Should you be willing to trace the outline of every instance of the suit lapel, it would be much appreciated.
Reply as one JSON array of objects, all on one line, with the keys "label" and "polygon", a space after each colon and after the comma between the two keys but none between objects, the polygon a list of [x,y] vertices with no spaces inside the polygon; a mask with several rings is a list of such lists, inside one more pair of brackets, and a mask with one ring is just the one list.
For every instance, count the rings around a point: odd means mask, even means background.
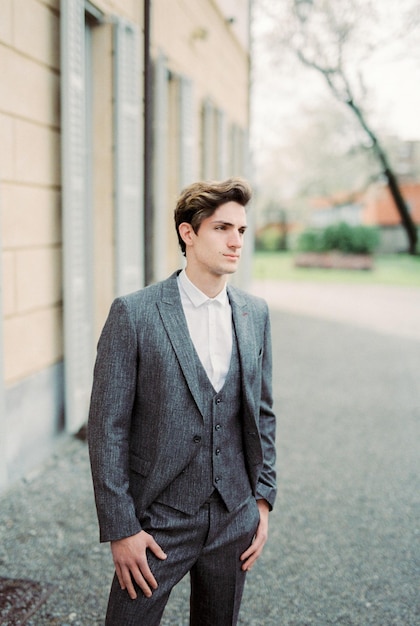
[{"label": "suit lapel", "polygon": [[237,340],[242,376],[242,388],[245,399],[250,409],[250,413],[254,415],[254,399],[252,393],[250,382],[255,378],[257,365],[256,364],[256,343],[253,322],[248,306],[247,301],[240,293],[228,286],[228,294],[232,310],[232,314]]},{"label": "suit lapel", "polygon": [[162,322],[176,355],[192,395],[202,415],[204,415],[204,405],[198,381],[198,374],[196,366],[197,361],[194,357],[194,347],[189,333],[187,324],[180,298],[178,286],[176,279],[176,273],[162,283],[162,300],[157,303]]},{"label": "suit lapel", "polygon": [[[178,360],[192,395],[202,415],[204,415],[204,402],[198,382],[199,378],[196,365],[197,361],[194,354],[195,350],[190,336],[181,301],[175,274],[162,283],[162,296],[158,306],[162,322]],[[245,399],[251,414],[254,414],[254,401],[250,383],[256,375],[256,346],[254,328],[246,299],[240,293],[228,286],[228,294],[231,306],[233,322],[236,334],[242,375],[242,386]]]}]

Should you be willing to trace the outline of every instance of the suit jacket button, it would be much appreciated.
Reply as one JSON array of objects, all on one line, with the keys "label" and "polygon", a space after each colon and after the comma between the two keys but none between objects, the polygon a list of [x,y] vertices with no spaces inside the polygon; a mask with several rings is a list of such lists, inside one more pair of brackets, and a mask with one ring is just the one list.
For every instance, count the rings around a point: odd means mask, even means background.
[{"label": "suit jacket button", "polygon": [[194,436],[193,440],[196,444],[197,443],[201,442],[201,436],[196,435],[197,436]]},{"label": "suit jacket button", "polygon": [[217,429],[217,431],[221,429],[221,425],[220,424],[216,424],[215,429],[216,431]]}]

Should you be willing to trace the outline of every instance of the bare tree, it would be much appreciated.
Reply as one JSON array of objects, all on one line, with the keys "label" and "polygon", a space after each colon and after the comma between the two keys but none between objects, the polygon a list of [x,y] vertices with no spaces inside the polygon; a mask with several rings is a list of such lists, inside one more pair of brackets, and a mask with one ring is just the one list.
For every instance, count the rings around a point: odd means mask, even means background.
[{"label": "bare tree", "polygon": [[[408,252],[416,255],[418,233],[401,191],[397,177],[391,165],[384,147],[368,118],[365,108],[367,89],[364,79],[363,64],[369,60],[376,51],[392,46],[396,54],[396,43],[400,42],[405,32],[409,41],[413,32],[418,29],[418,11],[410,0],[388,1],[389,21],[393,15],[399,15],[398,25],[393,23],[390,28],[378,27],[383,15],[378,13],[379,2],[370,0],[267,0],[260,0],[277,24],[271,40],[273,49],[290,50],[301,64],[322,76],[333,96],[350,110],[366,137],[366,146],[371,149],[380,167],[381,173],[385,178],[408,239]],[[407,27],[403,31],[404,19]],[[393,8],[399,12],[393,14]]]}]

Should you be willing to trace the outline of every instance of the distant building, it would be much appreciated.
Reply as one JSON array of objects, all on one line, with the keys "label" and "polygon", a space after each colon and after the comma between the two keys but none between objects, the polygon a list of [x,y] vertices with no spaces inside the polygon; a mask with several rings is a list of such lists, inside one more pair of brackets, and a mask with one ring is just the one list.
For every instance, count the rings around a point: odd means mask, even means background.
[{"label": "distant building", "polygon": [[317,228],[324,228],[332,224],[337,224],[340,222],[345,222],[353,227],[362,222],[363,206],[358,202],[349,202],[323,209],[318,209],[311,215],[311,225]]},{"label": "distant building", "polygon": [[[386,252],[399,252],[407,250],[407,236],[401,224],[401,218],[395,206],[395,204],[387,185],[383,183],[371,187],[364,196],[363,205],[362,224],[377,226],[381,229],[381,251]],[[401,182],[400,186],[401,192],[407,204],[410,214],[415,225],[420,229],[420,182]]]},{"label": "distant building", "polygon": [[[358,192],[350,191],[335,194],[331,196],[312,198],[310,203],[309,226],[316,228],[324,228],[332,224],[344,222],[350,225],[364,224],[378,227],[381,232],[380,252],[397,252],[406,251],[408,247],[407,236],[401,224],[401,219],[386,183],[383,179],[371,184],[365,192]],[[402,194],[406,201],[411,215],[415,224],[420,228],[420,141],[402,141],[396,138],[388,138],[389,148],[394,164],[394,170],[397,176]]]},{"label": "distant building", "polygon": [[1,296],[0,375],[0,490],[4,489],[47,454],[53,441],[63,432],[75,433],[86,420],[97,338],[113,297],[168,275],[182,263],[173,228],[174,200],[183,186],[196,179],[248,174],[249,78],[249,0],[60,0],[3,1],[0,25],[0,193],[3,287]]},{"label": "distant building", "polygon": [[324,228],[332,224],[344,222],[350,225],[356,225],[362,223],[363,219],[363,208],[361,194],[351,194],[347,195],[336,196],[329,198],[318,198],[313,201],[313,208],[310,219],[311,226],[318,228]]}]

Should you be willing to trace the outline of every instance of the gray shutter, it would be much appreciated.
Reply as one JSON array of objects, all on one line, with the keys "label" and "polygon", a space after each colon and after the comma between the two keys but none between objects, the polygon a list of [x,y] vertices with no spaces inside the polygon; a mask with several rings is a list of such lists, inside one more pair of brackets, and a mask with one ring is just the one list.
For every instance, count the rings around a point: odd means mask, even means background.
[{"label": "gray shutter", "polygon": [[86,148],[85,37],[84,0],[61,0],[61,112],[62,178],[63,263],[64,267],[64,345],[65,367],[66,428],[70,432],[75,432],[86,420],[90,395],[93,345],[92,312],[90,275],[92,243],[90,217],[85,205],[87,195]]},{"label": "gray shutter", "polygon": [[141,162],[141,140],[140,57],[139,34],[135,25],[119,19],[115,25],[114,36],[114,90],[115,174],[116,264],[116,294],[121,295],[138,289],[144,285],[143,271],[144,245],[143,209],[142,196],[143,182]]},{"label": "gray shutter", "polygon": [[194,111],[193,94],[192,81],[182,75],[179,80],[179,95],[180,101],[179,105],[180,119],[180,153],[179,157],[180,167],[179,182],[181,190],[195,180],[197,176],[195,169],[196,165],[196,161],[194,153],[195,146]]},{"label": "gray shutter", "polygon": [[251,159],[249,141],[249,135],[248,130],[242,130],[242,160],[243,158],[242,167],[242,175],[248,178],[252,177],[251,176]]},{"label": "gray shutter", "polygon": [[214,139],[213,124],[213,106],[209,100],[205,100],[203,104],[202,121],[202,173],[203,179],[207,180],[213,178]]},{"label": "gray shutter", "polygon": [[232,173],[236,176],[244,174],[245,154],[244,156],[245,145],[244,138],[244,133],[238,125],[233,124],[231,128],[231,142],[232,158],[231,163],[233,172]]},{"label": "gray shutter", "polygon": [[217,163],[217,168],[216,177],[220,180],[227,178],[227,149],[228,143],[226,123],[226,116],[223,110],[217,110],[217,151],[216,155]]},{"label": "gray shutter", "polygon": [[155,63],[154,82],[154,165],[153,171],[154,231],[153,251],[154,265],[154,280],[162,280],[166,275],[166,251],[168,226],[167,205],[167,144],[168,122],[168,72],[166,64],[166,58],[160,53]]}]

